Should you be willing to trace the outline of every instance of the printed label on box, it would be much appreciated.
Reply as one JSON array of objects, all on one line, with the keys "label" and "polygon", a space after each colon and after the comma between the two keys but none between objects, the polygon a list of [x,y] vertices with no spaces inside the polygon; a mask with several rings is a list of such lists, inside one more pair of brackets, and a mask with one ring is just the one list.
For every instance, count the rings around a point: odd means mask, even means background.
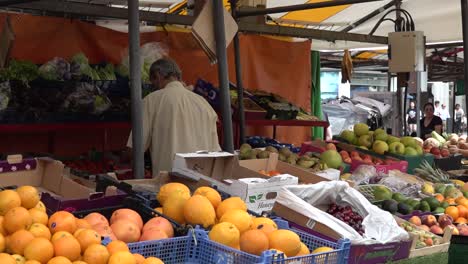
[{"label": "printed label on box", "polygon": [[312,219],[309,219],[307,223],[306,224],[307,227],[311,229],[313,229],[316,223],[317,222]]}]

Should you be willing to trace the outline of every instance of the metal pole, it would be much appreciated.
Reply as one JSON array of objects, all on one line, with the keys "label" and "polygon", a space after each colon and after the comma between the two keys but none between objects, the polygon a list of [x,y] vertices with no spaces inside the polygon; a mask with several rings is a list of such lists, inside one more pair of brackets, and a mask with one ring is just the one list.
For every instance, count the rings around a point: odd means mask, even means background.
[{"label": "metal pole", "polygon": [[221,102],[221,109],[223,128],[223,149],[228,152],[234,153],[233,139],[232,120],[231,103],[229,89],[228,67],[226,45],[224,21],[224,8],[222,0],[213,0],[213,17],[216,45],[216,53],[218,61],[218,73]]},{"label": "metal pole", "polygon": [[[243,95],[244,89],[242,79],[242,71],[241,64],[240,53],[239,32],[234,37],[234,50],[235,62],[236,82],[238,97],[237,101],[238,105],[238,109],[239,135],[239,141],[238,143],[240,147],[245,141],[245,118],[243,100]],[[231,0],[231,11],[234,18],[236,18],[237,13],[236,6],[237,0]]]},{"label": "metal pole", "polygon": [[[467,19],[468,11],[468,0],[461,0],[462,25],[463,39],[463,44],[464,52],[463,50],[464,60],[464,84],[465,98],[468,98],[468,64],[467,60],[468,56],[468,17]],[[468,112],[468,100],[465,100],[465,108]]]},{"label": "metal pole", "polygon": [[141,78],[140,53],[139,7],[139,1],[129,0],[128,3],[128,12],[129,20],[128,18],[129,44],[130,79],[131,101],[132,143],[133,159],[133,169],[134,177],[138,179],[144,179],[144,164],[143,133],[142,101]]},{"label": "metal pole", "polygon": [[420,123],[421,115],[420,117],[421,101],[421,92],[423,84],[422,79],[422,72],[416,72],[416,105],[415,103],[416,111],[416,116],[417,124],[416,122],[417,130],[417,137],[421,137],[421,128]]},{"label": "metal pole", "polygon": [[314,9],[344,5],[363,3],[380,1],[382,0],[336,0],[334,1],[324,1],[316,3],[301,4],[289,6],[285,6],[255,10],[251,10],[239,11],[237,13],[237,17],[255,16],[260,15],[265,15],[269,14],[289,12],[303,10]]},{"label": "metal pole", "polygon": [[343,32],[348,32],[353,29],[369,20],[374,17],[383,12],[394,5],[394,3],[392,2],[390,2],[385,5],[379,8],[368,14],[357,21],[348,26],[342,30],[340,31]]}]

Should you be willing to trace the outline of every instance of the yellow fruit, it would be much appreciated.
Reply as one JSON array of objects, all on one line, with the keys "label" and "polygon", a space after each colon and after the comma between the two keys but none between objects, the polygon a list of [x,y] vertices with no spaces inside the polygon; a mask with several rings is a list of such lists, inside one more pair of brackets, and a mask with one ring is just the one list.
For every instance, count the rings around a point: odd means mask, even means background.
[{"label": "yellow fruit", "polygon": [[68,259],[66,257],[60,256],[56,256],[58,257],[55,257],[51,259],[46,263],[48,264],[72,264],[72,262]]},{"label": "yellow fruit", "polygon": [[161,205],[164,205],[164,203],[171,193],[175,192],[176,191],[181,191],[186,193],[190,195],[190,190],[186,185],[179,183],[167,183],[160,187],[159,193],[157,195],[157,199]]},{"label": "yellow fruit", "polygon": [[115,253],[110,256],[108,264],[136,264],[136,260],[132,253],[124,251],[120,251]]},{"label": "yellow fruit", "polygon": [[205,229],[212,225],[215,224],[216,216],[215,210],[210,202],[206,197],[199,195],[194,195],[185,203],[184,208],[184,217],[187,223],[193,225],[202,225]]},{"label": "yellow fruit", "polygon": [[30,209],[36,206],[40,200],[40,196],[38,191],[35,187],[31,186],[21,186],[16,190],[21,200],[21,206],[27,209]]},{"label": "yellow fruit", "polygon": [[24,255],[26,259],[31,260],[36,260],[42,263],[43,264],[47,263],[54,255],[54,248],[51,242],[48,240],[44,238],[34,238],[26,247],[24,250]]},{"label": "yellow fruit", "polygon": [[32,224],[28,231],[32,233],[34,236],[35,237],[41,237],[45,238],[49,240],[51,239],[51,234],[49,229],[45,225],[37,223],[33,224]]},{"label": "yellow fruit", "polygon": [[270,233],[269,238],[270,247],[281,250],[283,252],[288,256],[294,256],[300,251],[301,247],[301,241],[299,236],[295,233],[289,230],[280,229]]},{"label": "yellow fruit", "polygon": [[42,264],[38,261],[34,260],[28,260],[24,263],[27,264]]},{"label": "yellow fruit", "polygon": [[258,230],[248,230],[240,236],[240,250],[251,254],[261,256],[262,252],[269,249],[269,242],[268,238],[262,231]]},{"label": "yellow fruit", "polygon": [[0,215],[5,215],[10,209],[21,206],[21,199],[17,192],[16,192],[12,190],[5,190],[0,192]]},{"label": "yellow fruit", "polygon": [[209,200],[215,209],[216,209],[221,202],[221,195],[214,189],[210,187],[199,187],[199,188],[195,190],[194,195],[197,194],[204,196]]},{"label": "yellow fruit", "polygon": [[85,251],[83,255],[83,260],[88,263],[93,264],[107,264],[107,263],[109,259],[110,255],[106,247],[102,245],[98,244],[93,244],[88,247]]},{"label": "yellow fruit", "polygon": [[32,222],[32,219],[27,209],[26,209],[22,207],[17,207],[10,209],[4,216],[3,224],[6,231],[10,234],[22,229],[27,229],[31,226]]},{"label": "yellow fruit", "polygon": [[126,243],[122,241],[118,240],[114,240],[107,245],[107,249],[108,251],[111,255],[117,252],[121,251],[125,251],[129,252],[130,251]]},{"label": "yellow fruit", "polygon": [[59,231],[52,235],[51,239],[50,239],[52,243],[53,243],[58,240],[65,237],[73,236],[72,234],[66,231]]},{"label": "yellow fruit", "polygon": [[29,231],[23,230],[18,230],[9,237],[8,243],[7,247],[11,253],[16,254],[23,255],[26,247],[31,241],[35,238],[33,234],[32,235]]},{"label": "yellow fruit", "polygon": [[101,237],[96,231],[89,229],[85,229],[76,236],[76,238],[79,243],[81,248],[81,252],[84,253],[86,249],[90,246],[94,244],[101,244]]},{"label": "yellow fruit", "polygon": [[178,190],[171,193],[166,200],[162,208],[162,212],[163,211],[165,215],[174,220],[178,223],[181,224],[185,224],[184,209],[184,207],[186,203],[190,198],[190,194],[179,190]]},{"label": "yellow fruit", "polygon": [[259,229],[260,224],[261,225],[268,224],[276,228],[277,230],[277,226],[276,223],[272,220],[268,218],[264,217],[256,217],[252,219],[252,221],[250,229]]},{"label": "yellow fruit", "polygon": [[30,210],[29,208],[29,213],[32,219],[32,223],[38,223],[46,225],[48,224],[48,215],[44,212],[41,210],[37,208],[31,208]]},{"label": "yellow fruit", "polygon": [[235,209],[233,210],[227,211],[219,220],[220,223],[224,222],[228,222],[234,224],[237,228],[241,234],[248,230],[251,226],[252,221],[252,217],[245,211],[239,209]]},{"label": "yellow fruit", "polygon": [[459,187],[463,187],[465,183],[466,182],[464,182],[460,180],[453,179],[450,181]]},{"label": "yellow fruit", "polygon": [[75,237],[71,236],[67,236],[60,239],[56,240],[53,244],[55,255],[56,256],[62,256],[72,261],[78,260],[81,254],[81,249],[80,244]]},{"label": "yellow fruit", "polygon": [[39,201],[35,207],[34,208],[38,209],[46,213],[47,211],[47,210],[44,204],[42,203],[44,202]]},{"label": "yellow fruit", "polygon": [[213,226],[209,233],[209,238],[214,241],[227,246],[235,248],[239,247],[240,236],[240,232],[234,224],[226,222],[222,223],[220,223]]},{"label": "yellow fruit", "polygon": [[300,251],[295,255],[298,256],[303,256],[308,255],[310,254],[310,250],[308,248],[305,244],[301,242],[301,247]]},{"label": "yellow fruit", "polygon": [[161,259],[154,257],[149,257],[148,259],[147,257],[143,263],[144,264],[164,264],[164,263]]},{"label": "yellow fruit", "polygon": [[10,255],[5,253],[0,253],[0,263],[3,264],[16,264],[16,262],[14,258]]},{"label": "yellow fruit", "polygon": [[312,254],[324,253],[325,252],[333,251],[335,249],[328,247],[321,247],[314,249],[312,252]]},{"label": "yellow fruit", "polygon": [[16,264],[25,264],[26,260],[23,256],[16,254],[12,255],[12,256],[15,260]]},{"label": "yellow fruit", "polygon": [[247,207],[244,201],[238,197],[231,197],[221,202],[218,206],[216,210],[216,214],[219,220],[223,215],[223,214],[230,210],[239,209],[245,211],[247,211]]}]

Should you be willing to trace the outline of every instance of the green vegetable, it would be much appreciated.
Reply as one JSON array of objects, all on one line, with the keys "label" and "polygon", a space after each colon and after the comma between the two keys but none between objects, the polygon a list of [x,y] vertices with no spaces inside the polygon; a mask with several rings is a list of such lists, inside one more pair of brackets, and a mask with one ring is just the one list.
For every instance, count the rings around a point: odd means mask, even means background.
[{"label": "green vegetable", "polygon": [[26,83],[31,81],[37,79],[39,75],[38,66],[31,62],[27,61],[20,61],[12,60],[9,65],[9,67],[0,71],[0,79],[4,81],[9,80],[18,80],[22,81]]},{"label": "green vegetable", "polygon": [[441,143],[442,144],[446,143],[446,140],[440,135],[435,131],[434,130],[431,134],[431,137],[435,139]]}]

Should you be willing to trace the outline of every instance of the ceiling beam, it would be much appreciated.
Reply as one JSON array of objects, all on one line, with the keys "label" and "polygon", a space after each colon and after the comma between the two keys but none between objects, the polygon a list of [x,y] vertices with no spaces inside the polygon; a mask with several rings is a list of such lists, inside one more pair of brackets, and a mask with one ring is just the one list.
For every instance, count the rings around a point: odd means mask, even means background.
[{"label": "ceiling beam", "polygon": [[[239,29],[241,32],[254,33],[285,36],[312,39],[317,39],[331,41],[340,40],[361,42],[381,44],[387,44],[387,37],[375,36],[371,36],[360,34],[311,29],[272,25],[260,24],[254,24],[243,22],[239,22]],[[15,5],[10,7],[27,11],[27,10],[47,12],[60,16],[66,14],[84,17],[112,18],[117,19],[128,19],[128,13],[127,9],[123,8],[110,7],[101,5],[96,5],[73,2],[45,0],[35,2]],[[190,26],[194,23],[194,17],[170,14],[158,12],[140,11],[140,20],[155,24],[172,24]]]},{"label": "ceiling beam", "polygon": [[0,7],[3,7],[11,5],[26,3],[37,1],[39,0],[3,0],[1,1],[0,2]]}]

